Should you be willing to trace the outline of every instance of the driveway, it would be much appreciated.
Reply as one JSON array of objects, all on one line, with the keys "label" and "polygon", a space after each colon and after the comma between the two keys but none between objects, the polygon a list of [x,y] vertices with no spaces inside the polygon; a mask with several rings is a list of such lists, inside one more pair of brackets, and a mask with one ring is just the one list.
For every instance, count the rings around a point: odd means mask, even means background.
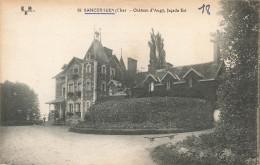
[{"label": "driveway", "polygon": [[148,155],[151,148],[164,143],[174,143],[185,138],[187,136],[192,134],[197,135],[204,133],[208,133],[213,131],[213,129],[209,130],[195,132],[183,133],[178,134],[174,139],[166,138],[158,138],[152,142],[143,137],[153,137],[166,136],[164,135],[104,135],[82,134],[68,132],[68,127],[62,126],[58,127],[52,126],[15,126],[11,127],[0,127],[0,164],[31,165],[108,165],[155,165],[150,156]]}]

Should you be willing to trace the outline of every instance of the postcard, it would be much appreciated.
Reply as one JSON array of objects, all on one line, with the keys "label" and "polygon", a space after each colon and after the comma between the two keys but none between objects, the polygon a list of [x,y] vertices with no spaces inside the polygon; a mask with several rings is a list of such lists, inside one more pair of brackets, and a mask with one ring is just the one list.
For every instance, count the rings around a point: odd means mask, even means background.
[{"label": "postcard", "polygon": [[255,1],[195,0],[156,1],[92,0],[56,0],[1,0],[0,5],[0,76],[1,90],[0,164],[29,165],[61,164],[70,165],[121,165],[200,164],[259,164],[259,128],[258,73],[258,53],[259,3]]}]

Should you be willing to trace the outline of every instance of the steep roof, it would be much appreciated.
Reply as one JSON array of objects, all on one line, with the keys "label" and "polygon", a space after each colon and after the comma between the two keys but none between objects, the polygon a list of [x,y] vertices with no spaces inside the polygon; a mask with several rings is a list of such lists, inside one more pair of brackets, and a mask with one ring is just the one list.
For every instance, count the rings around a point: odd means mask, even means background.
[{"label": "steep roof", "polygon": [[183,81],[183,77],[185,77],[185,73],[186,74],[191,70],[195,70],[198,74],[206,79],[215,79],[217,75],[217,73],[219,69],[223,62],[220,62],[220,64],[216,64],[213,62],[209,62],[207,63],[197,64],[181,66],[174,67],[167,69],[165,69],[157,71],[158,72],[162,72],[169,71],[174,74],[178,75],[178,76],[182,82]]},{"label": "steep roof", "polygon": [[[109,58],[105,51],[104,47],[103,46],[100,42],[101,41],[99,41],[95,39],[90,46],[86,54],[87,55],[88,53],[89,55],[89,53],[94,55],[96,60],[99,61],[108,62],[108,58]],[[84,59],[86,59],[86,56],[85,57]],[[109,52],[108,49],[107,52]]]},{"label": "steep roof", "polygon": [[111,58],[113,55],[113,50],[106,47],[104,47],[104,50],[108,58]]},{"label": "steep roof", "polygon": [[120,63],[120,64],[123,70],[126,71],[126,67],[122,57],[122,56],[121,54]]},{"label": "steep roof", "polygon": [[199,76],[200,77],[205,78],[201,73],[192,68],[187,72],[186,73],[183,77],[184,78],[191,72],[193,72]]},{"label": "steep roof", "polygon": [[[170,74],[175,78],[179,80],[175,83],[181,82],[185,82],[184,79],[187,74],[192,71],[194,72],[202,78],[201,80],[204,81],[211,80],[215,80],[219,71],[220,67],[223,65],[223,61],[222,60],[219,64],[213,63],[215,62],[210,62],[206,63],[189,65],[173,67],[156,70],[153,74],[152,73],[153,77],[158,77],[160,80],[161,81],[167,74]],[[144,79],[144,82],[150,75],[151,77],[151,73],[149,73]],[[160,82],[159,81],[155,81],[158,82]]]},{"label": "steep roof", "polygon": [[52,78],[56,78],[63,77],[65,76],[64,71],[65,70],[62,71]]},{"label": "steep roof", "polygon": [[63,67],[63,71],[60,72],[60,73],[53,77],[54,78],[64,77],[65,75],[65,71],[70,67],[73,62],[74,61],[78,61],[76,62],[83,63],[84,61],[84,60],[77,57],[73,57],[69,63],[68,64],[67,66],[66,63]]}]

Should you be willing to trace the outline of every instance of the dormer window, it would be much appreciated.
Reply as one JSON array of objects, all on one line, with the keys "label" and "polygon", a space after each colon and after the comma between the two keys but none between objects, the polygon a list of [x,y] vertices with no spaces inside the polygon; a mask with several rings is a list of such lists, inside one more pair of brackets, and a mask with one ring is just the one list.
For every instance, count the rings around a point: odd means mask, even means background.
[{"label": "dormer window", "polygon": [[106,66],[104,65],[103,64],[101,69],[102,71],[101,70],[102,74],[106,74]]},{"label": "dormer window", "polygon": [[171,84],[170,81],[167,81],[167,90],[171,90],[170,89]]},{"label": "dormer window", "polygon": [[79,70],[78,66],[74,66],[73,68],[73,72],[74,74],[78,74]]},{"label": "dormer window", "polygon": [[91,64],[87,64],[86,67],[86,73],[91,73]]},{"label": "dormer window", "polygon": [[88,53],[87,56],[87,60],[91,60],[91,53]]},{"label": "dormer window", "polygon": [[193,86],[193,81],[191,77],[188,81],[189,83],[189,87],[192,88]]},{"label": "dormer window", "polygon": [[154,91],[154,82],[153,81],[149,83],[149,91],[152,92]]}]

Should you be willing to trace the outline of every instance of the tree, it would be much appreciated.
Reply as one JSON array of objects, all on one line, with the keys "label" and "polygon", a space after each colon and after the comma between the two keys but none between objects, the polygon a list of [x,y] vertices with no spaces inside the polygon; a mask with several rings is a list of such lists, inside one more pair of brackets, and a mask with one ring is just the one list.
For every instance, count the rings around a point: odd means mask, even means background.
[{"label": "tree", "polygon": [[19,82],[13,83],[9,81],[5,81],[4,83],[0,84],[1,98],[1,120],[2,124],[4,124],[10,121],[16,121],[20,123],[27,120],[32,121],[38,120],[40,116],[39,107],[38,97],[36,93],[27,85]]},{"label": "tree", "polygon": [[164,48],[164,40],[159,32],[155,35],[154,30],[153,28],[151,34],[150,32],[151,40],[147,42],[150,48],[150,67],[154,69],[160,69],[165,67],[166,63],[165,57],[166,57],[165,51]]},{"label": "tree", "polygon": [[227,64],[228,70],[222,77],[222,82],[218,90],[218,103],[221,111],[220,122],[217,127],[216,132],[217,137],[221,143],[222,147],[227,147],[237,154],[244,155],[247,157],[256,157],[256,133],[257,127],[256,123],[257,95],[258,56],[257,52],[258,48],[257,41],[258,43],[258,30],[259,28],[258,21],[259,3],[255,1],[226,1],[222,0],[221,3],[222,8],[220,12],[224,19],[222,23],[223,27],[222,32],[216,35],[216,40],[221,40],[221,53]]},{"label": "tree", "polygon": [[148,41],[148,44],[150,48],[150,66],[153,68],[155,68],[157,63],[156,52],[156,37],[154,33],[154,32],[153,28],[151,34],[150,32],[151,40],[152,41]]}]

